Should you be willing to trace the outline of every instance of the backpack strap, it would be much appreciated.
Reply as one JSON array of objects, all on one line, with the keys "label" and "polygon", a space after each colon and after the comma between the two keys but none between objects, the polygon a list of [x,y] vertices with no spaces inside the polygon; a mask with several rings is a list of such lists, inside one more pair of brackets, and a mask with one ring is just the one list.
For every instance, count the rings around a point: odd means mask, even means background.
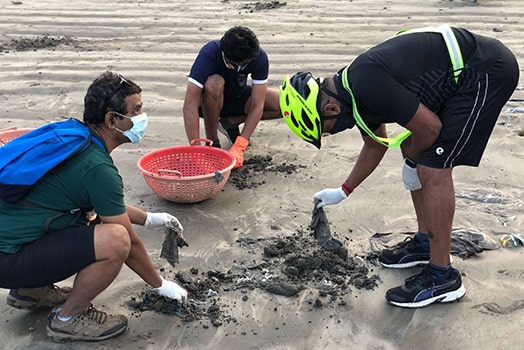
[{"label": "backpack strap", "polygon": [[[67,226],[71,226],[76,225],[84,213],[88,221],[86,225],[88,226],[98,218],[96,213],[93,208],[75,208],[75,209],[60,211],[56,214],[46,219],[44,223],[44,231],[48,234],[53,233],[50,229],[50,224],[55,220],[64,216],[68,215],[72,215],[74,216]],[[55,209],[48,208],[28,201],[20,200],[15,203],[15,205],[20,205],[27,206],[35,208],[42,208],[51,210]]]},{"label": "backpack strap", "polygon": [[80,218],[83,211],[79,208],[78,208],[58,213],[55,215],[47,219],[44,224],[44,229],[46,233],[50,234],[51,232],[49,227],[52,222],[57,219],[66,215],[67,215],[71,214],[75,216],[73,218],[67,226],[71,226],[77,223]]}]

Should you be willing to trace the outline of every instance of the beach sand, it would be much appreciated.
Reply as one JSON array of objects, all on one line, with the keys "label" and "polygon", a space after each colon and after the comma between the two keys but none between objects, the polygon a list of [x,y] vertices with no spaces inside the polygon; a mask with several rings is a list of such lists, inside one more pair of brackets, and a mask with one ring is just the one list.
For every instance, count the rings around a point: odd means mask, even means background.
[{"label": "beach sand", "polygon": [[[305,253],[317,249],[307,228],[311,219],[313,193],[325,187],[338,186],[347,176],[363,142],[355,129],[324,139],[321,151],[295,137],[282,120],[262,121],[253,136],[245,158],[272,156],[268,170],[251,172],[249,187],[240,190],[231,179],[214,198],[195,204],[175,204],[159,197],[149,189],[136,165],[139,158],[153,149],[187,144],[181,113],[187,74],[200,47],[209,40],[218,38],[233,25],[244,25],[253,29],[270,58],[270,86],[277,87],[286,75],[305,69],[317,76],[330,76],[360,53],[403,29],[447,23],[500,39],[513,50],[522,67],[524,63],[523,25],[524,7],[521,0],[480,0],[476,2],[433,0],[382,1],[376,0],[324,1],[302,0],[257,2],[228,0],[177,1],[144,0],[108,1],[23,0],[6,2],[0,9],[0,127],[33,127],[68,117],[82,118],[84,94],[92,80],[108,68],[136,81],[143,89],[142,98],[151,123],[142,143],[118,147],[112,154],[124,180],[127,202],[149,211],[173,213],[182,222],[188,246],[180,249],[180,261],[175,268],[159,257],[164,234],[137,227],[155,265],[168,278],[181,271],[195,279],[209,280],[208,270],[237,276],[239,272],[256,277],[284,276],[286,254],[271,258],[263,254],[266,245],[294,237]],[[375,288],[360,288],[351,279],[335,298],[321,292],[323,283],[315,272],[300,291],[289,297],[254,286],[234,289],[235,280],[217,285],[223,288],[199,306],[202,311],[216,305],[221,313],[220,323],[205,315],[193,321],[153,310],[139,310],[129,302],[139,302],[149,288],[125,266],[113,284],[93,301],[95,306],[111,313],[121,313],[129,317],[129,328],[122,336],[99,343],[54,343],[45,336],[48,311],[19,311],[4,304],[0,306],[2,349],[433,349],[513,349],[523,341],[524,299],[524,247],[491,249],[467,259],[454,256],[454,266],[461,271],[467,294],[460,302],[412,310],[388,306],[383,294],[420,269],[392,270],[379,267],[372,255],[370,237],[377,232],[400,232],[416,230],[413,208],[401,180],[401,151],[391,149],[375,172],[344,203],[326,208],[333,236],[344,243],[349,257],[365,268],[363,275],[377,282]],[[479,168],[458,167],[454,172],[457,205],[454,227],[478,230],[496,242],[504,233],[524,234],[524,217],[522,175],[524,171],[524,122],[521,113],[508,112],[509,108],[524,108],[522,68],[519,86],[502,112]],[[282,164],[293,171],[275,171]],[[0,298],[5,298],[9,290],[1,290]],[[58,284],[71,285],[72,278]]]}]

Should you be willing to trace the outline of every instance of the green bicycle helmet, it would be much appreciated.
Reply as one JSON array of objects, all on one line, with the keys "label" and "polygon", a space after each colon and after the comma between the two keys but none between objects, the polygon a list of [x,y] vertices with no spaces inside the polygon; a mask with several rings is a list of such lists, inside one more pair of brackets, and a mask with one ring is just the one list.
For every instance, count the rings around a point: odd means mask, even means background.
[{"label": "green bicycle helmet", "polygon": [[304,140],[314,145],[320,149],[321,143],[322,124],[319,112],[319,94],[320,88],[319,83],[315,80],[310,72],[298,72],[291,77],[287,76],[280,87],[279,102],[282,115],[286,123],[294,133]]}]

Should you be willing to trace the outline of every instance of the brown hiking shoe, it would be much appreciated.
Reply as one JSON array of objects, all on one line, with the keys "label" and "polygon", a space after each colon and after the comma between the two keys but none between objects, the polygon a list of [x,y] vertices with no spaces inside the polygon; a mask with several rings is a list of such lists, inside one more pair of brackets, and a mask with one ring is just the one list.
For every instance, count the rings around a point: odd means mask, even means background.
[{"label": "brown hiking shoe", "polygon": [[124,332],[127,327],[128,321],[126,317],[122,315],[109,315],[104,312],[96,310],[91,304],[84,313],[73,316],[69,321],[61,321],[56,317],[59,313],[60,309],[56,308],[51,312],[48,318],[47,334],[54,342],[76,341],[80,340],[85,341],[100,341],[117,336]]},{"label": "brown hiking shoe", "polygon": [[64,304],[64,303],[70,294],[72,289],[69,287],[63,287],[61,288],[55,285],[48,285],[48,286],[36,288],[29,288],[11,289],[7,298],[7,304],[13,307],[20,309],[49,308]]}]

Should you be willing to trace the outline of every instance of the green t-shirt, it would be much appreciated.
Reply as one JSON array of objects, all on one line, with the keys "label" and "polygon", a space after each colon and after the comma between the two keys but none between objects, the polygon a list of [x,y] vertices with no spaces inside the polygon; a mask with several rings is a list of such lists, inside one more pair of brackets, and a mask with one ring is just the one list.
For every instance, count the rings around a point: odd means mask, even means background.
[{"label": "green t-shirt", "polygon": [[[85,151],[65,161],[56,167],[43,177],[22,200],[35,204],[35,206],[29,206],[22,204],[12,205],[0,200],[0,251],[7,253],[15,253],[22,245],[33,241],[46,234],[44,227],[46,220],[62,212],[78,208],[88,209],[93,208],[98,215],[105,216],[119,215],[126,212],[124,199],[122,179],[109,154],[98,145],[93,142]],[[74,218],[74,214],[69,214],[52,221],[49,227],[51,232],[59,230],[68,226]],[[83,213],[80,220],[76,224],[84,226],[87,222],[87,218]]]}]

